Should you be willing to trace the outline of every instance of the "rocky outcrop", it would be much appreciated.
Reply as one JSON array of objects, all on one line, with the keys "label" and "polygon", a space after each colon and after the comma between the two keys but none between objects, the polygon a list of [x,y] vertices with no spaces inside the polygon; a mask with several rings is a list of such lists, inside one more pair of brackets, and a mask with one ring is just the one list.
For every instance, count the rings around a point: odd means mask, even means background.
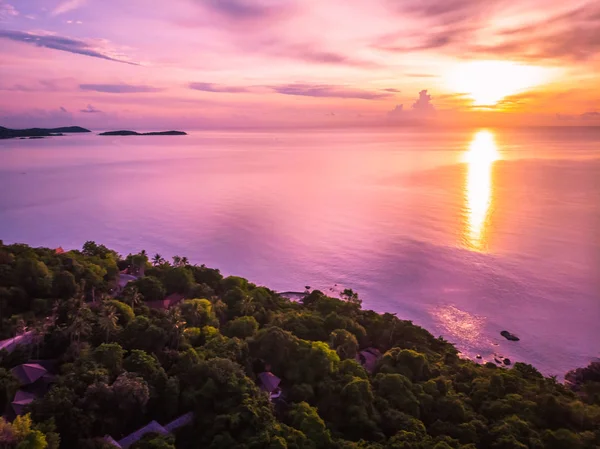
[{"label": "rocky outcrop", "polygon": [[500,334],[508,340],[513,341],[519,341],[520,339],[515,335],[505,330],[501,331]]}]

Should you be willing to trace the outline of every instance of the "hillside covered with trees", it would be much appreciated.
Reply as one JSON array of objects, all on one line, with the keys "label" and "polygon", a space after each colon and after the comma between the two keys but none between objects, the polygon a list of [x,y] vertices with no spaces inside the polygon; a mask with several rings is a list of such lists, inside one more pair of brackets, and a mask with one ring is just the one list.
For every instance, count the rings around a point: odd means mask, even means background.
[{"label": "hillside covered with trees", "polygon": [[[149,432],[129,446],[133,449],[261,448],[270,449],[476,449],[600,449],[600,370],[596,364],[577,372],[575,385],[568,386],[541,375],[533,366],[517,362],[510,370],[491,364],[481,365],[459,358],[456,347],[408,321],[362,309],[359,297],[349,289],[336,299],[314,290],[297,303],[236,276],[223,277],[218,270],[190,264],[184,256],[167,263],[159,254],[151,258],[144,252],[122,257],[104,246],[88,241],[80,252],[0,244],[0,338],[29,335],[28,343],[0,353],[0,405],[6,416],[0,420],[0,447],[23,449],[114,449],[108,435],[116,442],[155,420],[158,428],[183,416],[191,416],[191,422],[168,433]],[[34,361],[55,367],[46,390],[24,406],[18,417],[11,416],[19,386],[13,368]],[[260,389],[259,374],[266,372],[280,380],[281,396],[275,397]],[[360,353],[368,348],[379,356],[371,367]],[[131,282],[122,282],[126,269]],[[161,303],[169,297],[178,301]]]}]

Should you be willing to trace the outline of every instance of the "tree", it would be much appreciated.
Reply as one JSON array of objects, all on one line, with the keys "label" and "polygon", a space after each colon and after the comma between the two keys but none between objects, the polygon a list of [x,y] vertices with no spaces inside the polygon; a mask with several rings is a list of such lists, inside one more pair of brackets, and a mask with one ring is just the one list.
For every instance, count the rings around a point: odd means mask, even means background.
[{"label": "tree", "polygon": [[94,357],[96,361],[106,368],[112,375],[117,375],[122,371],[123,363],[123,359],[125,352],[119,344],[115,343],[103,343],[94,350]]},{"label": "tree", "polygon": [[158,266],[164,263],[165,263],[165,259],[159,254],[157,253],[153,256],[152,261],[152,262],[154,266]]},{"label": "tree", "polygon": [[251,316],[245,316],[234,319],[226,324],[224,331],[225,335],[230,336],[228,337],[247,338],[252,337],[258,329],[259,325],[255,318]]},{"label": "tree", "polygon": [[188,325],[195,327],[202,327],[208,325],[212,325],[216,324],[216,319],[211,302],[205,299],[192,299],[183,301],[180,305],[179,308],[183,317]]},{"label": "tree", "polygon": [[332,332],[330,336],[329,344],[337,353],[342,360],[347,359],[353,359],[356,357],[358,349],[358,343],[355,336],[349,332],[343,329],[337,329]]},{"label": "tree", "polygon": [[137,287],[134,285],[127,285],[123,293],[123,301],[127,304],[132,308],[139,306],[143,302],[143,298]]},{"label": "tree", "polygon": [[316,448],[329,447],[331,443],[331,436],[323,420],[317,413],[317,409],[304,402],[301,402],[292,406],[289,412],[292,427],[296,428],[306,435],[306,437],[312,441]]},{"label": "tree", "polygon": [[168,294],[173,293],[177,293],[186,294],[190,289],[194,282],[193,277],[189,270],[185,267],[178,266],[178,267],[171,269],[165,274],[165,278],[164,282]]},{"label": "tree", "polygon": [[105,341],[108,342],[110,335],[115,332],[119,328],[118,323],[118,318],[116,309],[114,305],[110,304],[105,304],[103,308],[102,314],[99,319],[99,325],[106,337]]},{"label": "tree", "polygon": [[174,440],[172,436],[166,436],[158,434],[151,434],[146,435],[139,441],[132,446],[132,449],[175,449]]},{"label": "tree", "polygon": [[118,318],[118,325],[125,326],[135,318],[134,310],[127,304],[121,301],[112,299],[112,300],[105,301],[106,304],[114,307]]},{"label": "tree", "polygon": [[48,268],[43,262],[30,258],[18,258],[16,268],[16,273],[19,284],[23,287],[30,296],[35,297],[47,297],[51,291],[52,283],[52,277]]},{"label": "tree", "polygon": [[33,430],[29,432],[17,446],[16,449],[47,449],[48,445],[45,435],[41,432],[37,430]]},{"label": "tree", "polygon": [[136,288],[143,297],[144,301],[155,301],[164,299],[166,292],[165,288],[162,283],[159,279],[153,276],[146,276],[131,283],[131,287]]},{"label": "tree", "polygon": [[54,276],[53,283],[53,293],[56,297],[65,299],[75,297],[78,292],[78,286],[74,275],[67,271],[61,271],[56,275]]}]

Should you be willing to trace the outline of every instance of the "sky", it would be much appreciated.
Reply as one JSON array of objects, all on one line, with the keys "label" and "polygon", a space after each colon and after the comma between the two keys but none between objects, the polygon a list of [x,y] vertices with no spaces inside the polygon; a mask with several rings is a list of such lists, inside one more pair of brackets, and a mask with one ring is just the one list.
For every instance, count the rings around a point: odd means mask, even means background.
[{"label": "sky", "polygon": [[600,125],[600,1],[591,0],[273,0],[0,0],[0,126],[18,127],[80,125],[95,129],[120,128],[153,129],[247,128],[438,125],[443,126]]}]

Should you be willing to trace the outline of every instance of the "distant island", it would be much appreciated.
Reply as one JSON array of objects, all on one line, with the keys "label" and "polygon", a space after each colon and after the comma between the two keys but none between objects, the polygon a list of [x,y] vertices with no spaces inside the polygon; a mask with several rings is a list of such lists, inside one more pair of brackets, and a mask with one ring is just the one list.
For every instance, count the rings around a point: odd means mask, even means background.
[{"label": "distant island", "polygon": [[18,129],[11,129],[0,126],[0,139],[19,138],[39,138],[57,136],[61,136],[65,133],[88,133],[92,131],[78,126],[74,126],[54,128],[40,128]]},{"label": "distant island", "polygon": [[170,136],[179,135],[187,135],[187,133],[182,131],[173,131],[175,130],[168,131],[156,132],[140,133],[135,131],[127,130],[120,130],[116,131],[111,131],[99,133],[100,136],[149,136],[166,135]]}]

